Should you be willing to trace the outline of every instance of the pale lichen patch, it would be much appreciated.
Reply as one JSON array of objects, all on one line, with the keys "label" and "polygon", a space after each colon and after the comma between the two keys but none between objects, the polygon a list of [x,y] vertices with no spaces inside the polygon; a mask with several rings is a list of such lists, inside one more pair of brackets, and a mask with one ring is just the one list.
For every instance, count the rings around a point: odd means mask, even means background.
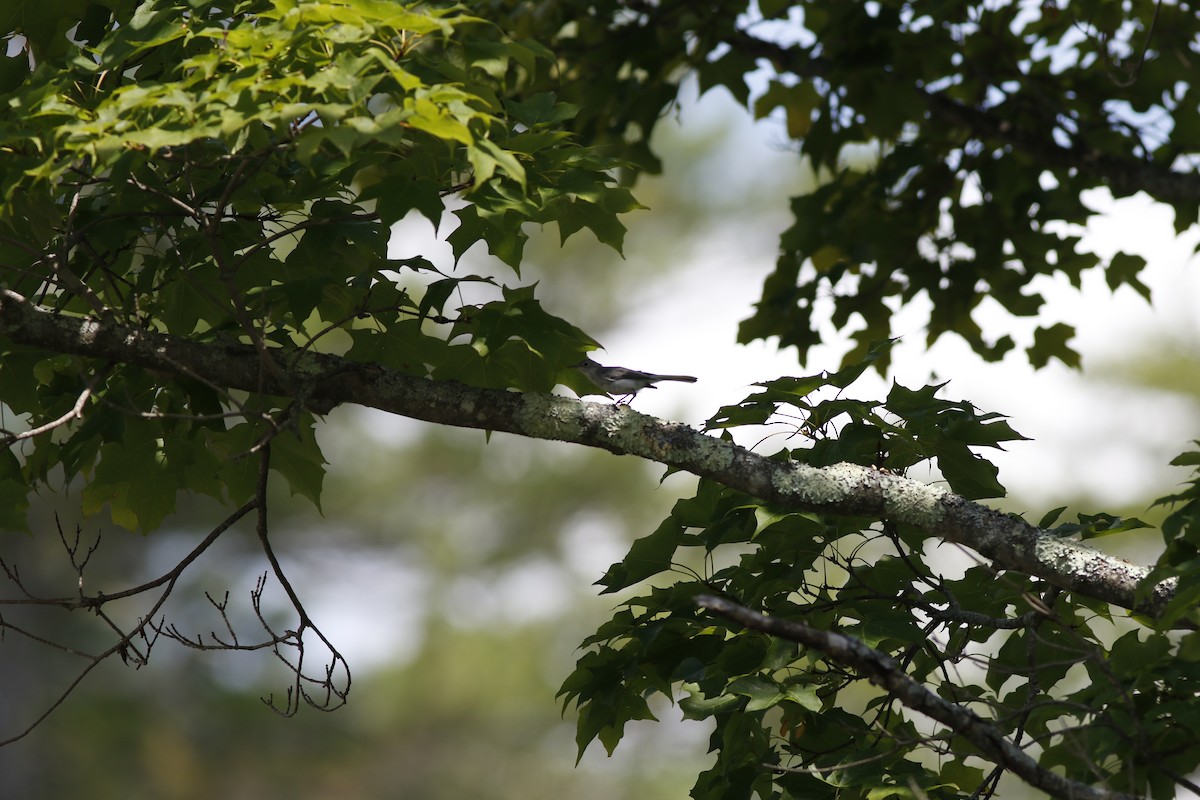
[{"label": "pale lichen patch", "polygon": [[734,463],[736,445],[729,441],[724,441],[707,436],[695,436],[691,446],[690,459],[700,469],[707,472],[715,472],[727,469]]},{"label": "pale lichen patch", "polygon": [[1098,565],[1096,557],[1101,552],[1090,546],[1073,540],[1064,540],[1050,536],[1039,536],[1034,543],[1035,556],[1039,562],[1053,565],[1065,574],[1074,575],[1085,574]]},{"label": "pale lichen patch", "polygon": [[100,322],[90,319],[85,319],[79,326],[79,341],[86,345],[90,345],[94,343],[97,336],[100,331]]},{"label": "pale lichen patch", "polygon": [[862,475],[863,467],[842,463],[822,468],[817,468],[801,464],[792,465],[790,469],[782,468],[776,471],[772,477],[773,488],[782,495],[795,497],[806,504],[821,505],[842,502],[851,496]]},{"label": "pale lichen patch", "polygon": [[[575,406],[555,396],[532,393],[526,393],[515,411],[514,420],[522,431],[535,438],[554,440],[560,440],[573,433],[577,434],[580,426],[581,416]],[[586,410],[581,417],[586,421]]]},{"label": "pale lichen patch", "polygon": [[886,482],[884,486],[884,506],[886,515],[892,519],[913,525],[924,530],[928,530],[939,524],[946,510],[940,501],[950,492],[941,487],[922,484],[906,479],[897,478]]}]

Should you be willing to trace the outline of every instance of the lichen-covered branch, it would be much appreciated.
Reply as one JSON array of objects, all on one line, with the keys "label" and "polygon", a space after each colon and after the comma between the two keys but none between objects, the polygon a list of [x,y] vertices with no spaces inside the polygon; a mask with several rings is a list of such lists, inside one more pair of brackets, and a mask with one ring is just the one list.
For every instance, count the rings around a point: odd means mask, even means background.
[{"label": "lichen-covered branch", "polygon": [[221,387],[296,398],[321,414],[339,405],[353,403],[429,422],[581,444],[643,458],[702,476],[787,509],[887,519],[971,548],[1000,568],[1016,570],[1124,608],[1153,615],[1173,596],[1174,582],[1164,582],[1145,600],[1136,591],[1147,570],[1070,540],[1050,536],[1023,520],[969,501],[943,489],[877,470],[848,463],[822,468],[772,460],[677,423],[668,423],[621,406],[584,402],[559,396],[486,389],[423,378],[374,364],[351,361],[334,355],[278,349],[268,351],[275,363],[267,368],[258,349],[241,343],[205,343],[84,317],[48,313],[11,291],[0,291],[0,334],[16,342],[59,352],[130,364],[175,375],[197,378]]}]

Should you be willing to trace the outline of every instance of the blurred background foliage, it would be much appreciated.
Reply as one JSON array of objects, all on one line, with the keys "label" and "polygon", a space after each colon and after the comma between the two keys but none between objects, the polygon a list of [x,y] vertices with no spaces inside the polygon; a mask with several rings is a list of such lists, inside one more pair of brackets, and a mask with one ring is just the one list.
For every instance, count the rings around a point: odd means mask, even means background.
[{"label": "blurred background foliage", "polygon": [[[608,616],[619,598],[599,597],[592,583],[696,483],[645,464],[596,451],[429,426],[357,409],[338,409],[318,434],[330,464],[322,515],[281,491],[273,498],[274,532],[288,574],[307,589],[308,609],[349,660],[355,683],[348,706],[328,715],[306,708],[294,719],[281,718],[258,701],[283,691],[289,678],[269,653],[197,653],[163,640],[140,671],[110,659],[30,736],[0,750],[5,797],[136,800],[363,798],[681,798],[706,762],[707,723],[635,724],[611,760],[594,746],[575,768],[574,721],[561,716],[554,694],[574,663],[577,644]],[[783,219],[773,213],[801,179],[790,155],[772,147],[772,130],[761,126],[748,142],[746,128],[730,123],[736,107],[718,92],[680,111],[681,121],[659,127],[655,149],[666,160],[663,176],[638,183],[638,199],[652,210],[631,216],[625,264],[609,249],[577,237],[561,249],[555,235],[532,233],[523,275],[539,282],[544,305],[600,337],[625,325],[656,284],[688,280],[688,266],[732,235],[767,269]],[[189,570],[165,611],[166,620],[191,636],[221,629],[222,620],[203,595],[228,598],[229,619],[250,639],[257,633],[248,594],[265,565],[248,524]],[[108,592],[159,574],[224,515],[214,504],[192,499],[149,541],[95,519],[84,522],[83,542],[102,536],[88,573],[92,586]],[[1094,380],[1124,392],[1172,396],[1193,429],[1200,427],[1200,390],[1191,331],[1099,364]],[[10,635],[0,650],[0,715],[6,734],[21,730],[45,710],[77,674],[77,660]],[[56,536],[6,538],[3,555],[29,585],[46,594],[71,593],[74,575]],[[52,529],[57,514],[69,539],[79,519],[77,493],[42,498],[31,519],[34,530]],[[28,627],[52,621],[86,650],[101,621],[40,609]],[[1061,497],[1072,509],[1097,507],[1158,522],[1149,497],[1116,509],[1103,497]],[[1137,562],[1158,549],[1157,532],[1113,544]],[[753,145],[767,153],[749,168],[731,155]],[[485,271],[487,258],[471,253],[462,270]],[[429,234],[405,223],[395,241]],[[661,720],[679,720],[679,708],[655,707]],[[1018,488],[1005,507],[1029,512]],[[741,280],[734,264],[727,280]]]}]

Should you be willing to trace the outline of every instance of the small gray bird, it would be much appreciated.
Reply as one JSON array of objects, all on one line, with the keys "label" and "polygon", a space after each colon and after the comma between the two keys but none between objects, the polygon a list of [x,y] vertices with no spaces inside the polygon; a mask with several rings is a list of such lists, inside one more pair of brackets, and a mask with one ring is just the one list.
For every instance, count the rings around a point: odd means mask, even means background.
[{"label": "small gray bird", "polygon": [[617,403],[629,403],[637,392],[645,388],[658,388],[652,385],[660,381],[696,382],[697,378],[684,375],[663,375],[650,373],[619,367],[607,367],[599,364],[588,357],[574,366],[596,385],[609,395],[620,395]]}]

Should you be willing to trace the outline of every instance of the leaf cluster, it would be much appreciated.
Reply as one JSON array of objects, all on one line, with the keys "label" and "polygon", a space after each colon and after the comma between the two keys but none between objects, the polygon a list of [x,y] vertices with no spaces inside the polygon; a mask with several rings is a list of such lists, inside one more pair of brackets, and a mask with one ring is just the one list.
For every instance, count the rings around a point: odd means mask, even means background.
[{"label": "leaf cluster", "polygon": [[[959,797],[992,793],[998,774],[951,730],[932,730],[896,698],[827,654],[708,616],[694,602],[699,594],[716,594],[762,614],[848,635],[894,659],[900,670],[947,701],[968,707],[1017,744],[1041,747],[1040,763],[1082,783],[1168,798],[1200,753],[1188,734],[1195,711],[1195,632],[1181,638],[1115,618],[1106,604],[979,561],[959,572],[947,567],[921,531],[885,519],[858,519],[785,511],[703,479],[693,497],[680,501],[656,530],[639,541],[599,582],[607,593],[638,589],[591,638],[559,695],[580,708],[577,741],[581,752],[596,738],[611,752],[631,721],[652,718],[649,699],[656,694],[677,702],[686,718],[712,720],[714,763],[696,782],[694,798],[801,797]],[[941,385],[912,390],[896,385],[883,402],[856,401],[842,395],[884,350],[876,347],[872,357],[836,373],[777,380],[739,406],[725,408],[709,424],[719,426],[761,422],[789,407],[807,442],[779,457],[816,466],[844,460],[889,470],[905,470],[933,461],[954,490],[1002,495],[993,466],[973,451],[1022,437],[996,416],[937,396]],[[1145,524],[1098,513],[1052,529],[1060,536],[1116,535]],[[1055,509],[1041,521],[1052,526],[1064,509]]]},{"label": "leaf cluster", "polygon": [[972,447],[1003,448],[1001,443],[1024,439],[996,412],[981,413],[966,401],[949,401],[936,396],[946,383],[913,390],[895,383],[884,401],[854,400],[843,393],[867,368],[888,357],[890,343],[874,343],[867,358],[833,373],[824,372],[802,377],[784,377],[760,384],[765,390],[751,395],[737,405],[721,408],[707,423],[710,430],[790,421],[797,435],[811,440],[810,446],[791,451],[788,457],[812,466],[823,467],[843,462],[871,466],[899,474],[928,461],[937,466],[952,491],[970,499],[1003,496],[1004,488],[998,483],[996,467],[973,451]]},{"label": "leaf cluster", "polygon": [[[456,260],[479,242],[516,273],[530,224],[556,223],[563,239],[585,229],[619,250],[625,229],[617,217],[638,205],[610,174],[619,162],[579,141],[562,125],[579,111],[543,87],[555,68],[553,56],[538,43],[511,35],[461,6],[367,0],[242,0],[234,4],[149,0],[138,3],[75,3],[50,27],[18,4],[0,22],[24,38],[24,52],[3,62],[0,99],[9,110],[0,124],[0,285],[60,315],[84,315],[208,343],[251,343],[263,353],[264,369],[286,376],[291,362],[266,363],[282,352],[328,351],[426,376],[487,386],[547,391],[593,342],[583,331],[543,310],[530,287],[509,287],[493,277],[450,273],[421,257],[397,258],[388,251],[392,225],[413,213],[438,226],[451,214],[458,222],[448,236]],[[23,443],[23,459],[6,452],[0,465],[5,527],[22,528],[26,493],[55,476],[88,475],[86,512],[108,506],[116,522],[151,531],[174,509],[175,492],[187,488],[237,503],[249,495],[255,476],[243,457],[276,435],[290,457],[274,461],[292,488],[317,503],[324,464],[304,404],[236,394],[198,379],[166,383],[130,364],[101,365],[0,341],[0,401],[30,429],[59,420],[79,404],[93,405],[85,420]]]},{"label": "leaf cluster", "polygon": [[1160,527],[1166,547],[1154,568],[1142,584],[1148,593],[1156,582],[1169,578],[1177,581],[1175,598],[1166,611],[1161,624],[1167,626],[1182,620],[1197,623],[1196,608],[1200,595],[1200,523],[1200,451],[1193,450],[1181,454],[1172,461],[1173,465],[1194,467],[1195,471],[1183,490],[1163,497],[1155,504],[1172,510]]},{"label": "leaf cluster", "polygon": [[590,138],[607,137],[638,169],[657,171],[660,165],[648,144],[657,121],[676,101],[684,76],[696,74],[702,91],[724,88],[760,118],[772,118],[814,172],[814,183],[791,200],[792,223],[781,236],[779,258],[753,314],[739,329],[741,342],[775,337],[804,356],[820,339],[818,328],[832,299],[831,321],[858,341],[845,364],[865,356],[871,342],[890,337],[894,311],[920,300],[929,304],[927,341],[956,334],[987,360],[998,360],[1019,344],[1011,332],[985,331],[977,314],[989,305],[1030,321],[1032,340],[1022,343],[1036,368],[1056,359],[1077,367],[1070,323],[1034,321],[1045,303],[1034,279],[1057,277],[1078,288],[1085,271],[1101,268],[1111,289],[1127,286],[1149,300],[1141,256],[1125,251],[1105,258],[1083,247],[1078,232],[1097,212],[1087,194],[1100,187],[1121,198],[1140,191],[1174,207],[1178,232],[1193,226],[1200,211],[1200,183],[1195,168],[1200,99],[1191,77],[1192,49],[1200,21],[1187,4],[1087,2],[997,5],[957,0],[917,4],[903,2],[847,3],[836,0],[716,3],[565,0],[556,4],[486,3],[489,13],[508,13],[511,25],[552,46],[574,78],[569,99],[584,109],[573,124]]}]

